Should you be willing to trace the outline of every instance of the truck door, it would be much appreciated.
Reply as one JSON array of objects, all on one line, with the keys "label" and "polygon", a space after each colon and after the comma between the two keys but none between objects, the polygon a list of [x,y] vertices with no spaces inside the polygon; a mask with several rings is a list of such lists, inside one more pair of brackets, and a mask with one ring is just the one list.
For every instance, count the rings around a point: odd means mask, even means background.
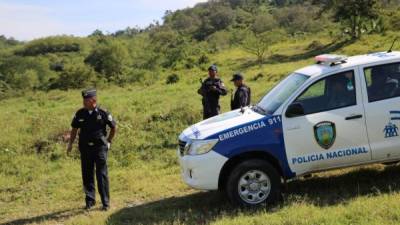
[{"label": "truck door", "polygon": [[[315,81],[299,95],[289,104],[285,106],[282,117],[285,146],[290,169],[298,175],[312,171],[320,170],[365,162],[371,160],[371,155],[368,142],[360,81],[359,71],[355,68],[342,72],[326,76],[320,79]],[[294,109],[298,112],[303,111],[295,115],[289,113]]]},{"label": "truck door", "polygon": [[368,135],[372,153],[372,160],[383,160],[396,158],[400,158],[400,139],[399,135],[400,119],[400,91],[399,87],[400,71],[400,62],[391,62],[393,63],[369,65],[361,68],[359,72],[363,73],[362,80],[364,84],[364,102]]}]

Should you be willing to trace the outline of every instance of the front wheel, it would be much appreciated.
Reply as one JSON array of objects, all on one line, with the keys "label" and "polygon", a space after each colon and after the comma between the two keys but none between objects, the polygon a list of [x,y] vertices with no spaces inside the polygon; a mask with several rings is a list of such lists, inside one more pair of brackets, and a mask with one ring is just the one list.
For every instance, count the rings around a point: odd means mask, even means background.
[{"label": "front wheel", "polygon": [[263,203],[267,203],[268,204],[276,202],[279,198],[281,191],[281,182],[279,174],[275,168],[269,163],[263,160],[254,159],[245,161],[239,164],[234,168],[229,177],[226,186],[226,192],[230,200],[235,204],[247,207],[257,206]]}]

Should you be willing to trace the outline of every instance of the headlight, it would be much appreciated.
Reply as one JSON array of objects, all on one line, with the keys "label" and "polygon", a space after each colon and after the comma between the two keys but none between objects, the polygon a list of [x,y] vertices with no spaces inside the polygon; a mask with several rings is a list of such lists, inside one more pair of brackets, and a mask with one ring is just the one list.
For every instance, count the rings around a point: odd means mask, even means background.
[{"label": "headlight", "polygon": [[207,153],[217,144],[218,140],[219,139],[212,139],[208,140],[194,140],[188,147],[187,154],[190,155],[199,155]]}]

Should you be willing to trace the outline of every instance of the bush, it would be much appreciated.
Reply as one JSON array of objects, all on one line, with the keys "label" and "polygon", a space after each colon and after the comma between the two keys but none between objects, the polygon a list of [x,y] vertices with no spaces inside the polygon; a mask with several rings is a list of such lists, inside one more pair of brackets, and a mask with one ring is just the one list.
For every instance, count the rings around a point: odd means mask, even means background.
[{"label": "bush", "polygon": [[131,68],[125,68],[124,72],[120,75],[119,74],[116,80],[115,78],[115,82],[120,86],[124,86],[126,84],[140,82],[145,82],[149,77],[148,72],[147,70]]},{"label": "bush", "polygon": [[35,40],[28,43],[23,49],[16,52],[16,54],[24,56],[33,56],[42,55],[50,53],[67,52],[77,52],[81,50],[81,47],[79,41],[75,38],[70,37],[66,36],[61,36],[57,37],[52,37],[41,39]]},{"label": "bush", "polygon": [[[2,60],[5,60],[0,62],[0,74],[2,74],[0,79],[13,86],[14,87],[18,86],[26,88],[26,87],[30,86],[41,89],[46,89],[48,84],[49,80],[56,77],[56,73],[50,70],[49,64],[49,60],[43,57],[27,57],[15,56],[11,56]],[[34,82],[31,84],[15,84],[23,81],[25,75],[30,75],[31,77],[26,79],[30,82]],[[14,81],[15,78],[19,81]]]},{"label": "bush", "polygon": [[83,64],[74,64],[70,65],[66,65],[64,69],[60,74],[59,78],[54,81],[49,88],[53,89],[57,88],[60,89],[81,88],[89,86],[94,86],[97,80],[97,77],[95,71],[91,68]]},{"label": "bush", "polygon": [[307,46],[306,50],[316,50],[321,49],[326,46],[320,42],[321,41],[315,40],[313,41]]},{"label": "bush", "polygon": [[172,74],[168,76],[166,80],[166,84],[173,84],[179,82],[179,76],[176,74]]},{"label": "bush", "polygon": [[390,13],[387,17],[387,19],[388,23],[387,28],[390,29],[394,31],[396,31],[400,30],[400,13],[398,9]]},{"label": "bush", "polygon": [[264,78],[264,74],[260,73],[259,73],[250,80],[255,81],[256,81],[260,79]]},{"label": "bush", "polygon": [[229,48],[231,43],[230,44],[231,35],[229,32],[225,31],[220,31],[210,35],[207,39],[208,44],[209,42],[210,48],[211,48],[215,51],[223,50]]},{"label": "bush", "polygon": [[198,64],[200,65],[205,64],[209,64],[210,62],[210,58],[206,55],[204,54],[200,56],[198,60]]},{"label": "bush", "polygon": [[151,72],[148,70],[132,68],[128,68],[125,73],[121,76],[121,81],[120,79],[119,85],[123,86],[124,84],[133,83],[139,83],[148,86],[153,84],[159,80],[159,72],[156,70]]},{"label": "bush", "polygon": [[0,80],[0,93],[4,93],[7,92],[11,90],[11,86],[7,83],[4,81]]},{"label": "bush", "polygon": [[31,69],[29,69],[21,73],[16,73],[13,75],[13,79],[11,85],[16,88],[19,89],[27,90],[36,89],[39,87],[40,83],[38,77],[38,75],[36,71]]},{"label": "bush", "polygon": [[128,53],[125,47],[121,43],[109,40],[102,43],[97,47],[87,56],[84,62],[89,65],[97,72],[103,75],[107,80],[111,81],[116,79],[119,75],[123,74],[124,70],[127,65],[127,61],[129,57]]}]

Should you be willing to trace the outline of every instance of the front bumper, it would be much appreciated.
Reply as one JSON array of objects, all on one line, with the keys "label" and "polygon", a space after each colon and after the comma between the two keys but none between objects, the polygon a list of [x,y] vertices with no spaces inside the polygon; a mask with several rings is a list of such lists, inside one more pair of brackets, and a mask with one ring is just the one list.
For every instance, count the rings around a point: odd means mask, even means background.
[{"label": "front bumper", "polygon": [[206,190],[217,190],[218,188],[219,175],[223,166],[228,159],[214,151],[211,151],[205,154],[193,156],[189,155],[181,156],[178,149],[177,155],[178,154],[179,161],[181,168],[181,174],[183,179],[186,184],[195,189]]}]

